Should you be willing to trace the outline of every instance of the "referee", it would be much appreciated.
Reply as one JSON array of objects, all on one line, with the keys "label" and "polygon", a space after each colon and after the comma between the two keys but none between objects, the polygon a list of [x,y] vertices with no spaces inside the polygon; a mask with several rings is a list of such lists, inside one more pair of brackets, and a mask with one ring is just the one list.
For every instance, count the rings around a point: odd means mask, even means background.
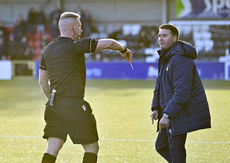
[{"label": "referee", "polygon": [[86,79],[86,73],[84,53],[89,53],[107,49],[116,50],[120,52],[121,56],[127,60],[131,61],[132,56],[132,52],[115,40],[111,39],[102,39],[96,40],[92,38],[87,38],[81,39],[80,36],[82,32],[80,18],[78,14],[71,12],[65,12],[61,14],[58,26],[60,31],[60,36],[48,45],[45,47],[41,60],[39,72],[39,83],[43,92],[48,99],[45,110],[44,117],[46,124],[43,137],[48,140],[47,147],[42,159],[42,163],[54,163],[59,152],[65,142],[68,134],[74,144],[81,144],[85,151],[83,159],[83,163],[97,163],[97,156],[99,149],[97,128],[96,127],[96,121],[91,108],[88,102],[84,100],[85,85]]}]

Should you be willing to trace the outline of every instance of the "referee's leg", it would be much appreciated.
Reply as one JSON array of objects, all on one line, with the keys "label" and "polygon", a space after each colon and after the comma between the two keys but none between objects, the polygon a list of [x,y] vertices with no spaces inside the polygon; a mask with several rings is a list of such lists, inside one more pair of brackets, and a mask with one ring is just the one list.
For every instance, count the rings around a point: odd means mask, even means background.
[{"label": "referee's leg", "polygon": [[58,154],[64,143],[64,140],[60,139],[61,138],[50,137],[48,138],[48,142],[47,146],[46,151],[43,156],[42,161],[42,163],[54,163]]},{"label": "referee's leg", "polygon": [[95,143],[87,144],[82,144],[83,147],[85,151],[83,159],[83,163],[96,163],[97,161],[97,156],[99,149],[99,143],[97,142],[93,142]]}]

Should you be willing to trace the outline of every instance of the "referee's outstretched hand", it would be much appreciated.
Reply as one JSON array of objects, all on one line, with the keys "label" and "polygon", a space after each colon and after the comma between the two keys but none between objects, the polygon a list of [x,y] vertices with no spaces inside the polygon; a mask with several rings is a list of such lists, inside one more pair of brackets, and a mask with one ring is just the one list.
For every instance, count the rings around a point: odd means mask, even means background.
[{"label": "referee's outstretched hand", "polygon": [[129,61],[133,60],[132,59],[132,54],[131,49],[130,51],[127,47],[127,50],[123,53],[121,53],[121,56],[125,59]]}]

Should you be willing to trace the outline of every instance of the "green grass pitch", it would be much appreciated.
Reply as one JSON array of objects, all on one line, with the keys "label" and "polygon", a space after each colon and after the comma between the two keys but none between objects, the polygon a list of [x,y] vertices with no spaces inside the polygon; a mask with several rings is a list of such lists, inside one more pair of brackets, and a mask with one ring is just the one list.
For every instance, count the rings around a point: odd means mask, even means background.
[{"label": "green grass pitch", "polygon": [[[156,130],[156,124],[152,125],[150,117],[150,108],[155,81],[145,80],[89,80],[87,82],[85,99],[90,102],[97,120],[98,129],[100,138],[100,149],[98,163],[162,163],[166,162],[155,152],[154,143],[157,135]],[[46,140],[42,139],[44,123],[43,117],[44,107],[46,100],[39,87],[37,80],[31,79],[16,79],[9,81],[0,81],[0,163],[39,163],[46,147]],[[189,133],[186,145],[187,151],[187,163],[230,163],[230,81],[203,81],[206,91],[210,107],[212,119],[212,128]],[[73,145],[69,138],[58,156],[57,163],[80,163],[83,156],[83,148],[79,145],[74,145]]]}]

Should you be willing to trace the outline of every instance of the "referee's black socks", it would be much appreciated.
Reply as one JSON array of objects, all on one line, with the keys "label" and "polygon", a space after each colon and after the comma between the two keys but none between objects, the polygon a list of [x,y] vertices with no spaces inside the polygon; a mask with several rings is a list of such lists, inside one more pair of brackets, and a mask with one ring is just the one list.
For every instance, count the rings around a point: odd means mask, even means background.
[{"label": "referee's black socks", "polygon": [[97,154],[86,152],[85,151],[83,159],[83,163],[96,163],[97,161]]},{"label": "referee's black socks", "polygon": [[44,153],[42,160],[42,163],[55,163],[56,159],[56,157],[47,153]]}]

